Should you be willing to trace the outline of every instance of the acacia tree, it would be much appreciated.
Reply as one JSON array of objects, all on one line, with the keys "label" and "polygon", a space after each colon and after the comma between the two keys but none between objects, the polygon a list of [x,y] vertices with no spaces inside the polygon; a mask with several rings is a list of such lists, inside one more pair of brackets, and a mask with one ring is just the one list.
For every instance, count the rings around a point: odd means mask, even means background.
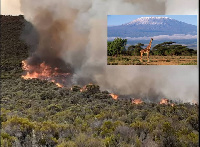
[{"label": "acacia tree", "polygon": [[127,51],[127,55],[133,55],[134,53],[135,46],[133,45],[132,45],[128,47]]},{"label": "acacia tree", "polygon": [[175,42],[169,41],[171,42],[164,42],[160,44],[157,44],[154,48],[153,46],[152,53],[155,55],[163,56],[172,55],[170,56],[174,55],[179,56],[179,55],[184,56],[189,56],[196,55],[193,49],[190,49],[186,46],[176,44],[172,44],[177,42]]},{"label": "acacia tree", "polygon": [[139,44],[129,46],[126,52],[127,52],[128,56],[129,55],[139,56],[140,54],[140,50],[144,48],[141,47],[145,45],[141,43],[137,43]]}]

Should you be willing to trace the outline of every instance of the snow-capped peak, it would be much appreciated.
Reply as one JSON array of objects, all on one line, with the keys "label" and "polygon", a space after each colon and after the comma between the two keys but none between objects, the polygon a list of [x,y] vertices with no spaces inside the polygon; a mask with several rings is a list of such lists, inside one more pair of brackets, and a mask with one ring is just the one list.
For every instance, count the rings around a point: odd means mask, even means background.
[{"label": "snow-capped peak", "polygon": [[135,25],[142,24],[153,24],[154,25],[163,24],[165,20],[173,20],[171,18],[167,17],[143,17],[139,18],[128,23],[122,25],[128,25],[137,24]]}]

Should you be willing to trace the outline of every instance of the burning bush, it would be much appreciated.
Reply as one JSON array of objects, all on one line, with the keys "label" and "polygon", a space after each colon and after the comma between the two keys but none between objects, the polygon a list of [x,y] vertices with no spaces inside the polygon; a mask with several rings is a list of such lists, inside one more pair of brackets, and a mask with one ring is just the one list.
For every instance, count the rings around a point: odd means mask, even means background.
[{"label": "burning bush", "polygon": [[142,104],[144,102],[140,99],[132,99],[132,104]]},{"label": "burning bush", "polygon": [[[23,74],[22,77],[24,79],[37,79],[46,80],[50,81],[54,83],[59,87],[62,87],[70,84],[71,82],[69,80],[71,73],[67,72],[63,72],[62,69],[61,69],[57,67],[52,68],[52,67],[48,65],[44,62],[40,63],[41,64],[32,65],[28,64],[28,61],[26,60],[24,61],[22,61],[22,68],[25,72],[24,76]],[[68,81],[69,83],[67,83]]]},{"label": "burning bush", "polygon": [[93,94],[101,92],[100,91],[100,87],[97,85],[91,84],[87,84],[89,85],[85,85],[82,89],[79,90],[82,92],[88,93],[89,94]]},{"label": "burning bush", "polygon": [[162,101],[159,102],[159,104],[169,105],[174,106],[176,104],[172,103],[173,102],[168,99],[164,98],[160,100]]},{"label": "burning bush", "polygon": [[110,95],[113,99],[117,100],[115,99],[118,99],[119,96],[115,94],[111,93]]}]

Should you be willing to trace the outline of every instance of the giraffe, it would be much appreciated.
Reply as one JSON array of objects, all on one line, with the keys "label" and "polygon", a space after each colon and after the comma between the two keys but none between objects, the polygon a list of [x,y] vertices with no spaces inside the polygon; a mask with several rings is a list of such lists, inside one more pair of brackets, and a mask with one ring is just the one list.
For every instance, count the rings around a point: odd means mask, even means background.
[{"label": "giraffe", "polygon": [[141,55],[140,60],[142,63],[142,57],[144,53],[147,53],[147,58],[149,63],[149,54],[151,46],[153,39],[152,37],[151,39],[148,46],[144,49],[143,48],[140,52]]}]

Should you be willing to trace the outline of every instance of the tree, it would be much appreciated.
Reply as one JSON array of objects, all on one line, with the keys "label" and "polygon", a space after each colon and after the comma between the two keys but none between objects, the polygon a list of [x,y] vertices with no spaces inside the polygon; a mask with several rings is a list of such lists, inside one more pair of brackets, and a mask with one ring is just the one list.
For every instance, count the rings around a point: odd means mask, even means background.
[{"label": "tree", "polygon": [[140,54],[141,49],[144,49],[141,47],[145,45],[141,43],[138,43],[135,47],[134,54],[135,56],[139,56]]},{"label": "tree", "polygon": [[127,44],[127,39],[117,38],[115,38],[113,42],[108,42],[107,45],[107,54],[110,56],[119,56],[117,55],[121,54],[122,51],[125,50],[126,42]]},{"label": "tree", "polygon": [[136,46],[132,45],[128,47],[127,52],[128,55],[133,55],[134,53],[135,47]]},{"label": "tree", "polygon": [[181,45],[177,44],[173,44],[177,42],[175,42],[169,41],[171,42],[164,42],[160,44],[157,44],[154,48],[153,46],[152,52],[154,55],[165,56],[171,55],[172,57],[172,55],[181,56],[189,56],[196,55],[196,51],[195,53],[193,49],[190,49],[186,46]]},{"label": "tree", "polygon": [[107,42],[107,55],[110,56],[114,53],[113,52],[111,45],[112,45],[112,42]]}]

